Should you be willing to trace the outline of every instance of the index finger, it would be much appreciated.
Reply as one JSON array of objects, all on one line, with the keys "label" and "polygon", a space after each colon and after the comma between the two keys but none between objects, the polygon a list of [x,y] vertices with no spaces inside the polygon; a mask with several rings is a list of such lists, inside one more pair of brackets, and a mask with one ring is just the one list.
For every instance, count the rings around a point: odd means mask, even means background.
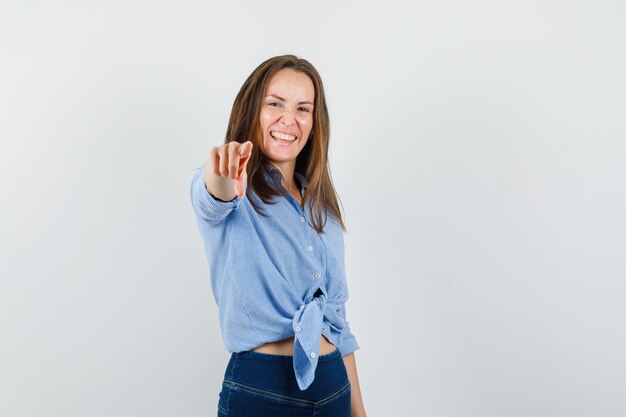
[{"label": "index finger", "polygon": [[251,141],[246,141],[240,146],[239,153],[241,158],[243,158],[247,157],[251,155],[251,151],[253,147],[253,145]]}]

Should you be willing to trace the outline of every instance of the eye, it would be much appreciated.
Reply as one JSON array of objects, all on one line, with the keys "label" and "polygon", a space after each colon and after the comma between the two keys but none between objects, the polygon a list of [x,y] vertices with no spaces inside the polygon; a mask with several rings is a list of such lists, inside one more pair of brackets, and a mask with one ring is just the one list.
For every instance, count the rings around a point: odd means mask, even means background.
[{"label": "eye", "polygon": [[306,112],[310,112],[310,110],[309,109],[305,107],[302,107],[300,108]]},{"label": "eye", "polygon": [[275,104],[279,104],[278,105],[280,104],[276,102],[271,102],[267,104],[269,104],[271,106]]}]

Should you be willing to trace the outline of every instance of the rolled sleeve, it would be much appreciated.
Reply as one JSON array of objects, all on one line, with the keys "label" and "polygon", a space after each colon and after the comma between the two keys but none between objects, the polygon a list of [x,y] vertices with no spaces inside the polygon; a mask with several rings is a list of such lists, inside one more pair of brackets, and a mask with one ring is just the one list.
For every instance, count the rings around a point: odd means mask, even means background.
[{"label": "rolled sleeve", "polygon": [[342,356],[343,357],[359,349],[360,347],[356,339],[351,330],[349,323],[346,319],[346,312],[345,303],[341,305],[339,311],[339,315],[343,318],[345,323],[343,329],[342,327],[340,342],[337,347],[340,351]]},{"label": "rolled sleeve", "polygon": [[192,179],[190,187],[190,196],[193,208],[198,218],[208,222],[219,222],[228,216],[228,214],[237,209],[241,203],[242,198],[237,196],[229,201],[224,201],[217,198],[208,192],[205,184],[204,177],[206,165],[203,165],[196,173]]}]

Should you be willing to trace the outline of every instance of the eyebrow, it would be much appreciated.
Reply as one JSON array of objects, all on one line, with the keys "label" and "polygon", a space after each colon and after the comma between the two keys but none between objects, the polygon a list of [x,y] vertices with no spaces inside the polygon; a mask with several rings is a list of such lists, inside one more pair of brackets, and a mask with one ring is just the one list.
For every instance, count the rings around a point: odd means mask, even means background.
[{"label": "eyebrow", "polygon": [[[276,95],[270,94],[265,97],[267,97],[271,96],[276,98],[282,101],[285,101],[285,99]],[[308,104],[312,105],[314,104],[308,101],[304,101],[297,104]]]}]

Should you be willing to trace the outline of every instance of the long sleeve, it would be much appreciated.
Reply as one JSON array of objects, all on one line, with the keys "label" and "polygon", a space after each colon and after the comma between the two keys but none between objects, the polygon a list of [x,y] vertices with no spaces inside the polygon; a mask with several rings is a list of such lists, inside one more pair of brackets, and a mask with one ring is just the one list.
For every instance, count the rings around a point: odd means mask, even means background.
[{"label": "long sleeve", "polygon": [[205,185],[204,178],[206,164],[196,172],[192,180],[189,191],[194,211],[199,218],[208,222],[218,222],[224,219],[230,213],[234,210],[238,209],[242,199],[237,196],[232,200],[228,201],[223,201],[218,199],[208,192]]}]

